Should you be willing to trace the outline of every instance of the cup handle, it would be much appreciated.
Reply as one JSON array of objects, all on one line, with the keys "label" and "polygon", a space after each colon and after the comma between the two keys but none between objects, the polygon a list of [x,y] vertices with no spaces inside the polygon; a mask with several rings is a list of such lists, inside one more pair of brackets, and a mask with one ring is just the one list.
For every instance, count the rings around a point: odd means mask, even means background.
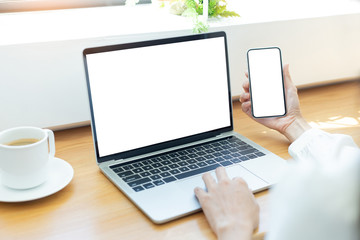
[{"label": "cup handle", "polygon": [[53,131],[52,131],[48,129],[44,129],[47,133],[48,137],[49,149],[49,156],[52,158],[54,158],[55,154],[55,140]]}]

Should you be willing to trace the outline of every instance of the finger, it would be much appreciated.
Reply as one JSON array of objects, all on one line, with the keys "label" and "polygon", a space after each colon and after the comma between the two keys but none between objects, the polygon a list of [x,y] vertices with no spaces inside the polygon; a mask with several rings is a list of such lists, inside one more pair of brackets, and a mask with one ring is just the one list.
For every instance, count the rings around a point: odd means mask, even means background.
[{"label": "finger", "polygon": [[198,199],[200,202],[202,198],[203,200],[203,198],[207,193],[204,191],[205,190],[199,187],[196,187],[194,190],[195,195]]},{"label": "finger", "polygon": [[240,95],[240,102],[244,103],[250,100],[250,94],[248,93],[243,93],[241,94]]},{"label": "finger", "polygon": [[207,189],[208,189],[208,191],[212,189],[216,184],[216,182],[214,178],[212,177],[210,173],[205,173],[202,177],[203,180],[205,184]]},{"label": "finger", "polygon": [[248,77],[248,71],[245,71],[245,75],[247,79]]},{"label": "finger", "polygon": [[252,102],[248,101],[241,104],[242,111],[248,115],[249,116],[251,116],[251,103]]},{"label": "finger", "polygon": [[249,81],[247,80],[245,81],[244,81],[242,86],[245,92],[249,92]]},{"label": "finger", "polygon": [[241,183],[239,184],[246,186],[244,187],[248,188],[248,184],[247,183],[243,178],[239,177],[235,177],[232,179],[238,183]]},{"label": "finger", "polygon": [[228,176],[224,167],[219,167],[215,170],[218,181],[226,181],[230,180]]}]

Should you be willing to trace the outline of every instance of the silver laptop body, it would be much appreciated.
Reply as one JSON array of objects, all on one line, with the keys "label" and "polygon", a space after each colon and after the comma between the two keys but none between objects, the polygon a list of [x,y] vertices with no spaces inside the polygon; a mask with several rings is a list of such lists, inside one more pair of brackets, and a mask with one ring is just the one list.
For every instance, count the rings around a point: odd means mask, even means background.
[{"label": "silver laptop body", "polygon": [[92,130],[97,163],[103,173],[147,216],[155,223],[163,223],[201,210],[193,191],[196,186],[206,188],[200,176],[205,172],[213,172],[216,167],[224,165],[230,177],[240,176],[244,178],[254,193],[267,188],[277,181],[278,175],[286,162],[281,158],[233,131],[232,107],[226,39],[225,32],[210,33],[84,49],[83,53],[90,105]]}]

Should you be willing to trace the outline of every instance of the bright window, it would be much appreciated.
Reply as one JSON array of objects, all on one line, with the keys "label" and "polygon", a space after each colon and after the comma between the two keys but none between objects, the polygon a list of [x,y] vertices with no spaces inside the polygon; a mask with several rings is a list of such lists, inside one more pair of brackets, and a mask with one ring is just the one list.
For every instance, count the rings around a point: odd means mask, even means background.
[{"label": "bright window", "polygon": [[[0,13],[11,12],[33,11],[44,10],[62,9],[75,8],[98,7],[103,6],[107,6],[124,5],[126,0],[0,0]],[[150,3],[152,0],[139,0],[139,3]]]}]

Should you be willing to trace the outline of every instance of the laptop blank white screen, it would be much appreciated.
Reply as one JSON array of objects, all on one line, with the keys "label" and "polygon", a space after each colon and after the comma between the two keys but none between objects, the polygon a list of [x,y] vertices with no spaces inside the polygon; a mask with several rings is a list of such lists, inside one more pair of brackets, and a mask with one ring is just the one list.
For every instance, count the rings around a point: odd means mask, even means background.
[{"label": "laptop blank white screen", "polygon": [[91,91],[92,103],[98,146],[98,153],[100,157],[148,146],[221,128],[231,126],[225,48],[223,36],[207,39],[135,48],[90,54],[86,55],[89,82]]}]

